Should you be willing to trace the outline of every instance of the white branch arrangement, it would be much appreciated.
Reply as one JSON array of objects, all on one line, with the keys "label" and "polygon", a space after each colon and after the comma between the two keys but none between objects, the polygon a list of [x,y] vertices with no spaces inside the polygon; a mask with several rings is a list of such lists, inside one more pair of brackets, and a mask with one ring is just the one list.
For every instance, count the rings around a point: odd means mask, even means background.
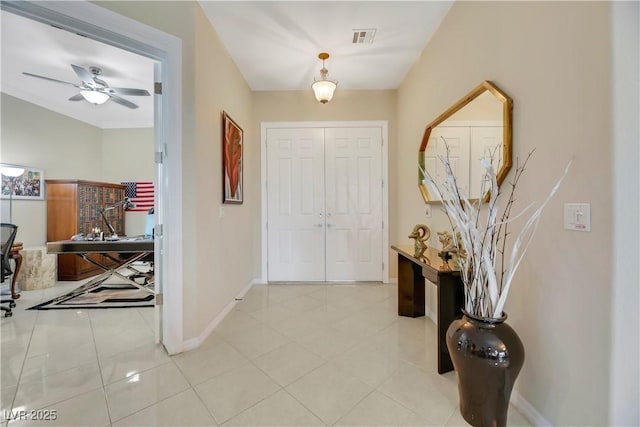
[{"label": "white branch arrangement", "polygon": [[[512,210],[515,200],[515,191],[518,183],[533,152],[529,152],[523,164],[519,167],[517,159],[513,179],[509,183],[510,190],[507,201],[500,214],[499,200],[502,194],[497,182],[497,176],[490,160],[484,158],[480,160],[484,170],[481,195],[490,194],[488,201],[484,201],[482,196],[478,201],[472,201],[458,186],[449,161],[449,149],[447,145],[447,157],[439,157],[445,169],[446,180],[438,184],[429,173],[420,167],[421,171],[434,192],[442,201],[445,212],[452,226],[455,246],[463,246],[466,251],[466,257],[459,260],[464,287],[466,312],[478,317],[498,319],[503,316],[503,310],[516,270],[520,264],[535,232],[542,212],[560,186],[567,174],[572,162],[567,165],[563,174],[544,201],[530,216],[518,234],[508,259],[505,253],[510,223],[522,216],[534,206],[533,202],[512,218]],[[486,206],[487,214],[481,215],[482,206]],[[462,241],[458,242],[458,232]]]}]

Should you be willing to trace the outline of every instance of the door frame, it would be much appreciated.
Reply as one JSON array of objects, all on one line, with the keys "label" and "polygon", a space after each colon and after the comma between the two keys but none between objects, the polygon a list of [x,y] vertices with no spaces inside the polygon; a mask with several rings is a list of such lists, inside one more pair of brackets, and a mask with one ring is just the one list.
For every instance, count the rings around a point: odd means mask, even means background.
[{"label": "door frame", "polygon": [[[156,222],[162,226],[163,247],[161,252],[156,240],[154,257],[158,260],[160,287],[163,293],[161,341],[169,354],[181,353],[183,349],[183,252],[182,225],[182,40],[167,33],[86,1],[42,2],[20,1],[2,1],[1,9],[47,24],[54,24],[66,30],[81,34],[93,39],[152,59],[160,63],[163,92],[157,105],[161,113],[162,120],[154,113],[154,151],[162,153],[163,181],[156,183],[156,194],[160,209],[156,211]],[[161,203],[170,196],[172,203]]]},{"label": "door frame", "polygon": [[267,130],[272,129],[315,128],[346,128],[367,127],[380,128],[382,133],[382,201],[383,205],[382,252],[383,267],[382,272],[382,283],[389,283],[389,242],[388,175],[388,121],[380,121],[314,121],[292,122],[261,122],[261,231],[262,235],[261,242],[261,267],[260,282],[266,284],[268,280],[268,258],[267,225],[268,214],[267,187]]}]

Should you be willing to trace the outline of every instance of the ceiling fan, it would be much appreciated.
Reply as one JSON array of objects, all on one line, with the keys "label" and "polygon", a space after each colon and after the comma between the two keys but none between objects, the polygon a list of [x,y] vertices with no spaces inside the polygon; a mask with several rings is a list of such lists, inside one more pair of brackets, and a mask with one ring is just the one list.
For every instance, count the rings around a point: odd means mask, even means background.
[{"label": "ceiling fan", "polygon": [[138,105],[123,98],[117,95],[136,96],[150,96],[149,92],[143,89],[123,88],[112,88],[103,80],[98,77],[103,73],[100,67],[90,66],[88,72],[85,68],[71,64],[71,66],[82,82],[77,84],[47,77],[26,72],[23,72],[24,75],[70,85],[80,89],[81,92],[69,98],[70,101],[78,101],[85,100],[93,104],[102,104],[109,100],[111,100],[119,104],[132,109],[138,108]]}]

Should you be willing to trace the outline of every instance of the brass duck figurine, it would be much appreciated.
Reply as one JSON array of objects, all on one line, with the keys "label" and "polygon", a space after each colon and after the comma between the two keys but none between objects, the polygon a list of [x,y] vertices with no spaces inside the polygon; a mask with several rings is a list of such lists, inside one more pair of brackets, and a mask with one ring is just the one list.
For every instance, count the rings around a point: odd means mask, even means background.
[{"label": "brass duck figurine", "polygon": [[417,224],[414,228],[412,232],[408,237],[415,240],[414,247],[414,257],[420,259],[424,257],[424,253],[428,247],[426,241],[430,238],[431,232],[427,226],[423,224]]}]

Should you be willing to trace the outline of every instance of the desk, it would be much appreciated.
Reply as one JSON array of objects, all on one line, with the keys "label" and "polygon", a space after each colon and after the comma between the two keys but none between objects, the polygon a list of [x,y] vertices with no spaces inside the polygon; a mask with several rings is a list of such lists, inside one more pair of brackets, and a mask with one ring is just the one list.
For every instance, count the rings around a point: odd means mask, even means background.
[{"label": "desk", "polygon": [[[153,274],[144,273],[136,269],[132,264],[154,253],[154,239],[123,239],[115,241],[88,241],[84,240],[76,241],[69,240],[52,242],[47,242],[47,252],[55,254],[75,254],[105,271],[91,280],[82,287],[91,287],[103,282],[112,276],[116,276],[127,283],[131,284],[142,290],[153,293]],[[143,285],[120,273],[124,268],[136,275],[142,275],[148,277]],[[102,255],[116,264],[108,266],[102,264],[87,256],[98,253]],[[114,253],[128,255],[123,257],[113,255]]]},{"label": "desk", "polygon": [[399,316],[416,317],[425,316],[425,278],[437,286],[437,331],[438,373],[441,374],[453,370],[453,366],[446,345],[446,331],[452,321],[462,317],[461,309],[464,305],[464,294],[462,280],[458,271],[440,270],[442,260],[438,257],[436,248],[428,248],[425,254],[425,259],[418,259],[413,256],[413,246],[391,246],[398,254],[398,312]]}]

